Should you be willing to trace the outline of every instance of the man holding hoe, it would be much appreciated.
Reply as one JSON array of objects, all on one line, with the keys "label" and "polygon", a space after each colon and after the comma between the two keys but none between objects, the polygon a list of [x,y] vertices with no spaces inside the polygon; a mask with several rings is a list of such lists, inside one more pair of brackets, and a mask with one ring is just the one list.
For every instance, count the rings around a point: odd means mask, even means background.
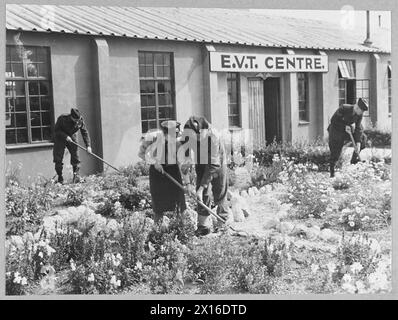
[{"label": "man holding hoe", "polygon": [[72,108],[70,114],[64,114],[58,117],[55,127],[55,134],[53,152],[53,161],[55,164],[55,170],[58,176],[58,182],[62,184],[64,181],[62,173],[63,169],[63,160],[65,148],[66,147],[70,153],[71,157],[71,164],[73,168],[73,183],[77,183],[80,182],[79,169],[80,160],[79,159],[77,141],[77,131],[80,130],[88,153],[92,154],[92,152],[89,134],[82,116],[77,108]]},{"label": "man holding hoe", "polygon": [[[343,104],[334,114],[331,119],[331,122],[328,128],[329,136],[330,160],[330,177],[334,177],[335,171],[335,166],[341,154],[342,149],[345,143],[349,141],[353,142],[354,146],[354,152],[351,159],[351,164],[354,164],[360,161],[359,154],[360,151],[365,148],[366,137],[363,133],[362,120],[363,116],[363,112],[368,110],[368,103],[360,97],[355,105]],[[351,129],[353,124],[355,124],[355,130]]]}]

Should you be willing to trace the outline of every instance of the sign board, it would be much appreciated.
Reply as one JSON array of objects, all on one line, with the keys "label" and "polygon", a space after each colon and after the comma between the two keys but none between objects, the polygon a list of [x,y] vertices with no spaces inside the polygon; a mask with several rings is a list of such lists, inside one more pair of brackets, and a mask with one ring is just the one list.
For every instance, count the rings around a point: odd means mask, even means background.
[{"label": "sign board", "polygon": [[227,72],[328,72],[328,57],[323,55],[299,55],[281,54],[277,55],[255,54],[246,54],[230,53],[216,52],[212,51],[210,54],[210,71]]}]

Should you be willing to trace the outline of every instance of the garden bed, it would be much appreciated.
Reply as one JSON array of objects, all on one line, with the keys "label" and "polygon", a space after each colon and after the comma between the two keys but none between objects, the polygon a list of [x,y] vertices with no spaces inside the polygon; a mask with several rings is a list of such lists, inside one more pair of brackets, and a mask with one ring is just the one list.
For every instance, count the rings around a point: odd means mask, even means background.
[{"label": "garden bed", "polygon": [[[324,293],[382,293],[391,291],[391,166],[381,158],[354,165],[345,165],[333,180],[314,163],[296,161],[283,156],[274,156],[268,167],[260,166],[234,168],[235,182],[231,189],[231,224],[239,233],[226,230],[200,239],[194,236],[197,216],[192,201],[188,210],[178,215],[171,211],[158,226],[153,221],[147,178],[135,168],[120,174],[87,177],[82,184],[62,186],[40,182],[26,188],[11,180],[7,187],[6,289],[8,295],[35,294],[220,294],[260,293],[279,294]],[[239,221],[234,217],[238,206],[247,210],[247,217]],[[257,173],[268,169],[266,180]]]}]

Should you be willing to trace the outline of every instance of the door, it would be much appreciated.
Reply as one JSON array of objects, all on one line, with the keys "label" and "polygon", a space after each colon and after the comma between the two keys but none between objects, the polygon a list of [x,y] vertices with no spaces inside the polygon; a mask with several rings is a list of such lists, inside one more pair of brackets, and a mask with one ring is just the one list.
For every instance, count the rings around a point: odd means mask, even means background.
[{"label": "door", "polygon": [[279,143],[282,139],[281,135],[280,112],[280,78],[267,78],[264,82],[264,104],[266,136],[267,145],[271,143],[275,140]]},{"label": "door", "polygon": [[253,142],[253,148],[255,149],[261,146],[265,146],[266,141],[265,126],[264,103],[264,87],[263,80],[259,78],[248,79],[249,113],[249,127],[251,131]]}]

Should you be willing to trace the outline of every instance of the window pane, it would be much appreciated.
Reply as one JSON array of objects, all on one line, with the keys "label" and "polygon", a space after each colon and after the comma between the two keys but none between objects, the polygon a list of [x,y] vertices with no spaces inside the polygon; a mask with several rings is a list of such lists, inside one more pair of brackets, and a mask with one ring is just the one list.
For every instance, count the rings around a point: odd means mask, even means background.
[{"label": "window pane", "polygon": [[170,94],[160,94],[159,93],[158,98],[159,105],[170,105],[171,103],[171,98]]},{"label": "window pane", "polygon": [[41,128],[32,128],[32,141],[40,141],[42,140],[41,133]]},{"label": "window pane", "polygon": [[163,78],[164,77],[164,73],[163,66],[157,66],[156,69],[156,76],[159,77]]},{"label": "window pane", "polygon": [[15,144],[16,142],[16,134],[14,129],[10,129],[12,130],[6,130],[6,143],[9,144]]},{"label": "window pane", "polygon": [[15,95],[16,85],[15,81],[6,81],[5,84],[6,91],[5,94],[6,96],[11,97]]},{"label": "window pane", "polygon": [[51,108],[51,98],[47,96],[42,96],[40,97],[41,105],[41,110],[50,110]]},{"label": "window pane", "polygon": [[151,53],[145,53],[145,64],[148,65],[152,65],[153,63],[153,54]]},{"label": "window pane", "polygon": [[158,93],[171,93],[171,82],[169,81],[158,81],[157,85],[158,87]]},{"label": "window pane", "polygon": [[16,91],[15,90],[16,96],[25,96],[25,83],[22,81],[15,81]]},{"label": "window pane", "polygon": [[141,78],[145,78],[146,76],[146,70],[145,66],[141,66],[140,64],[139,69],[139,77]]},{"label": "window pane", "polygon": [[172,107],[162,107],[160,108],[159,109],[159,118],[163,118],[163,119],[167,118],[171,118],[173,116]]},{"label": "window pane", "polygon": [[27,58],[29,58],[31,61],[36,62],[37,60],[37,48],[35,47],[25,47]]},{"label": "window pane", "polygon": [[28,133],[27,129],[18,129],[16,130],[17,132],[17,143],[27,143],[28,141]]},{"label": "window pane", "polygon": [[48,76],[48,66],[45,64],[43,63],[38,65],[39,72],[39,76],[42,77],[48,78],[49,74]]},{"label": "window pane", "polygon": [[11,63],[6,63],[6,78],[7,76],[10,77],[11,75],[11,70],[12,72],[11,67]]},{"label": "window pane", "polygon": [[30,100],[30,109],[31,111],[35,111],[40,110],[40,102],[39,97],[31,97]]},{"label": "window pane", "polygon": [[141,52],[138,52],[139,65],[141,65],[145,64],[145,53]]},{"label": "window pane", "polygon": [[239,112],[238,104],[230,104],[229,107],[230,113],[231,115],[236,114],[240,113]]},{"label": "window pane", "polygon": [[155,106],[156,104],[155,95],[148,95],[147,98],[147,105],[150,106]]},{"label": "window pane", "polygon": [[16,111],[25,111],[27,110],[26,105],[26,98],[22,97],[20,97],[15,99],[15,107]]},{"label": "window pane", "polygon": [[148,131],[148,122],[146,121],[142,121],[142,132],[144,133]]},{"label": "window pane", "polygon": [[140,81],[140,84],[141,94],[149,93],[154,94],[155,92],[155,82],[153,81]]},{"label": "window pane", "polygon": [[51,128],[49,127],[44,127],[43,129],[42,127],[43,140],[51,140]]},{"label": "window pane", "polygon": [[10,53],[11,49],[10,46],[6,46],[6,61],[10,61],[11,57],[10,58]]},{"label": "window pane", "polygon": [[18,54],[15,46],[11,46],[10,49],[10,53],[11,61],[22,61],[21,56]]},{"label": "window pane", "polygon": [[164,54],[164,65],[166,66],[170,66],[170,54]]},{"label": "window pane", "polygon": [[49,82],[45,81],[40,81],[40,95],[48,95],[49,93]]},{"label": "window pane", "polygon": [[151,129],[156,129],[158,127],[157,124],[156,120],[152,120],[154,121],[148,121],[148,128]]},{"label": "window pane", "polygon": [[171,77],[170,72],[170,67],[168,66],[166,66],[163,68],[164,72],[164,76],[165,78],[169,78]]},{"label": "window pane", "polygon": [[29,91],[29,95],[39,95],[39,83],[36,81],[29,81],[28,83]]},{"label": "window pane", "polygon": [[149,78],[153,78],[154,76],[154,70],[153,66],[146,66],[145,69],[146,69],[145,73],[145,77]]},{"label": "window pane", "polygon": [[38,112],[32,112],[30,113],[31,121],[31,125],[34,126],[40,126],[41,124],[40,117],[40,113]]},{"label": "window pane", "polygon": [[16,127],[27,127],[27,117],[26,113],[16,113]]},{"label": "window pane", "polygon": [[50,112],[43,112],[41,113],[42,121],[42,126],[47,126],[51,125],[51,119]]},{"label": "window pane", "polygon": [[13,113],[6,113],[6,127],[14,128],[15,126],[15,114]]},{"label": "window pane", "polygon": [[155,65],[163,65],[163,54],[159,53],[156,53],[155,56]]},{"label": "window pane", "polygon": [[38,75],[38,65],[33,63],[29,63],[27,66],[27,70],[29,78],[30,77],[37,77]]},{"label": "window pane", "polygon": [[23,68],[23,64],[21,63],[13,63],[12,66],[12,77],[23,77],[24,75]]},{"label": "window pane", "polygon": [[42,62],[47,63],[48,59],[48,49],[46,48],[37,48],[37,57],[35,61],[40,62]]}]

